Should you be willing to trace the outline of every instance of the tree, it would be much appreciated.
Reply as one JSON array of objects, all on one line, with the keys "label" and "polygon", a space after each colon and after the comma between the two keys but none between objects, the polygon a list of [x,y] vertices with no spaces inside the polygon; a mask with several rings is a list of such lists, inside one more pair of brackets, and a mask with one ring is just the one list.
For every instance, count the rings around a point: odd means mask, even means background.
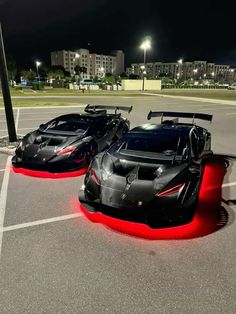
[{"label": "tree", "polygon": [[129,79],[138,79],[141,77],[139,75],[131,73],[129,76]]},{"label": "tree", "polygon": [[76,65],[74,69],[76,75],[80,75],[79,76],[83,73],[87,73],[87,68],[82,66]]},{"label": "tree", "polygon": [[64,70],[58,69],[50,69],[47,74],[49,80],[54,79],[59,79],[59,80],[64,78],[65,76],[64,72],[62,71]]},{"label": "tree", "polygon": [[15,77],[17,73],[17,66],[15,60],[10,56],[7,57],[7,62],[8,76],[11,81],[12,86],[14,86],[14,83]]},{"label": "tree", "polygon": [[106,73],[104,78],[102,80],[105,84],[113,87],[113,86],[115,83],[115,77],[110,73]]},{"label": "tree", "polygon": [[95,83],[101,83],[101,81],[96,74],[93,79],[93,83],[97,84]]},{"label": "tree", "polygon": [[175,83],[172,81],[174,80],[169,77],[163,77],[162,76],[161,81],[164,86],[165,84],[168,85]]},{"label": "tree", "polygon": [[29,69],[30,70],[23,70],[21,71],[21,75],[22,79],[26,80],[31,82],[35,80],[37,75],[36,74],[33,70]]},{"label": "tree", "polygon": [[120,76],[122,79],[127,78],[128,78],[128,76],[126,72],[122,72],[120,75]]}]

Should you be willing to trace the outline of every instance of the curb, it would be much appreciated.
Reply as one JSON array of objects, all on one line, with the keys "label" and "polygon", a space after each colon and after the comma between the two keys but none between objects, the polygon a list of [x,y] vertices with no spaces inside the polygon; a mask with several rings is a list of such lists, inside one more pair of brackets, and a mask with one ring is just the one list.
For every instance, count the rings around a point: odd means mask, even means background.
[{"label": "curb", "polygon": [[0,149],[0,153],[1,153],[11,156],[12,155],[13,156],[15,152],[15,150],[16,148],[1,147]]}]

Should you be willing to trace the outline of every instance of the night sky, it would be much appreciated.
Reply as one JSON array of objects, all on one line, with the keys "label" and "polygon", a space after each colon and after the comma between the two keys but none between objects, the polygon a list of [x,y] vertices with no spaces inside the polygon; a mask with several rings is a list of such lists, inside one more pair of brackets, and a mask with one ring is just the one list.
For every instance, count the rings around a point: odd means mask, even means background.
[{"label": "night sky", "polygon": [[236,66],[236,1],[222,1],[218,2],[211,0],[200,1],[181,0],[177,1],[157,0],[36,0],[0,0],[0,20],[2,24],[6,53],[12,56],[17,61],[18,65],[25,66],[33,65],[35,59],[41,60],[46,64],[50,65],[50,51],[65,49],[72,50],[78,48],[87,48],[92,52],[107,53],[115,49],[122,49],[125,53],[126,66],[133,62],[143,62],[143,53],[139,47],[143,37],[147,35],[152,36],[152,49],[148,52],[147,61],[175,61],[182,57],[185,61],[198,60],[204,60]]}]

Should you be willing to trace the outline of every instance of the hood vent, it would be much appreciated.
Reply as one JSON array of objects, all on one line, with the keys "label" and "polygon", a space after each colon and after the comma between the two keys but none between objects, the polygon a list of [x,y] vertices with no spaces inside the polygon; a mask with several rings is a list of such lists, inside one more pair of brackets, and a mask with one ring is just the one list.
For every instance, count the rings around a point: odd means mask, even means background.
[{"label": "hood vent", "polygon": [[146,167],[140,167],[139,170],[138,175],[138,179],[143,180],[148,180],[153,181],[156,177],[156,167],[155,169]]},{"label": "hood vent", "polygon": [[115,162],[117,163],[113,164],[113,173],[119,175],[123,177],[127,177],[130,173],[132,173],[137,166],[138,166],[137,173],[137,178],[140,180],[146,180],[153,181],[157,176],[157,172],[156,174],[157,168],[158,167],[145,167],[138,165],[119,162]]}]

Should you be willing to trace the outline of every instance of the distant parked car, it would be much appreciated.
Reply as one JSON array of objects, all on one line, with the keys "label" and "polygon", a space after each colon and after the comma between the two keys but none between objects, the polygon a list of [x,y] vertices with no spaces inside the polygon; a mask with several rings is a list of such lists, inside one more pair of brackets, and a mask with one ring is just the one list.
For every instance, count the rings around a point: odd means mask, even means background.
[{"label": "distant parked car", "polygon": [[233,84],[228,86],[228,90],[236,90],[236,83]]}]

